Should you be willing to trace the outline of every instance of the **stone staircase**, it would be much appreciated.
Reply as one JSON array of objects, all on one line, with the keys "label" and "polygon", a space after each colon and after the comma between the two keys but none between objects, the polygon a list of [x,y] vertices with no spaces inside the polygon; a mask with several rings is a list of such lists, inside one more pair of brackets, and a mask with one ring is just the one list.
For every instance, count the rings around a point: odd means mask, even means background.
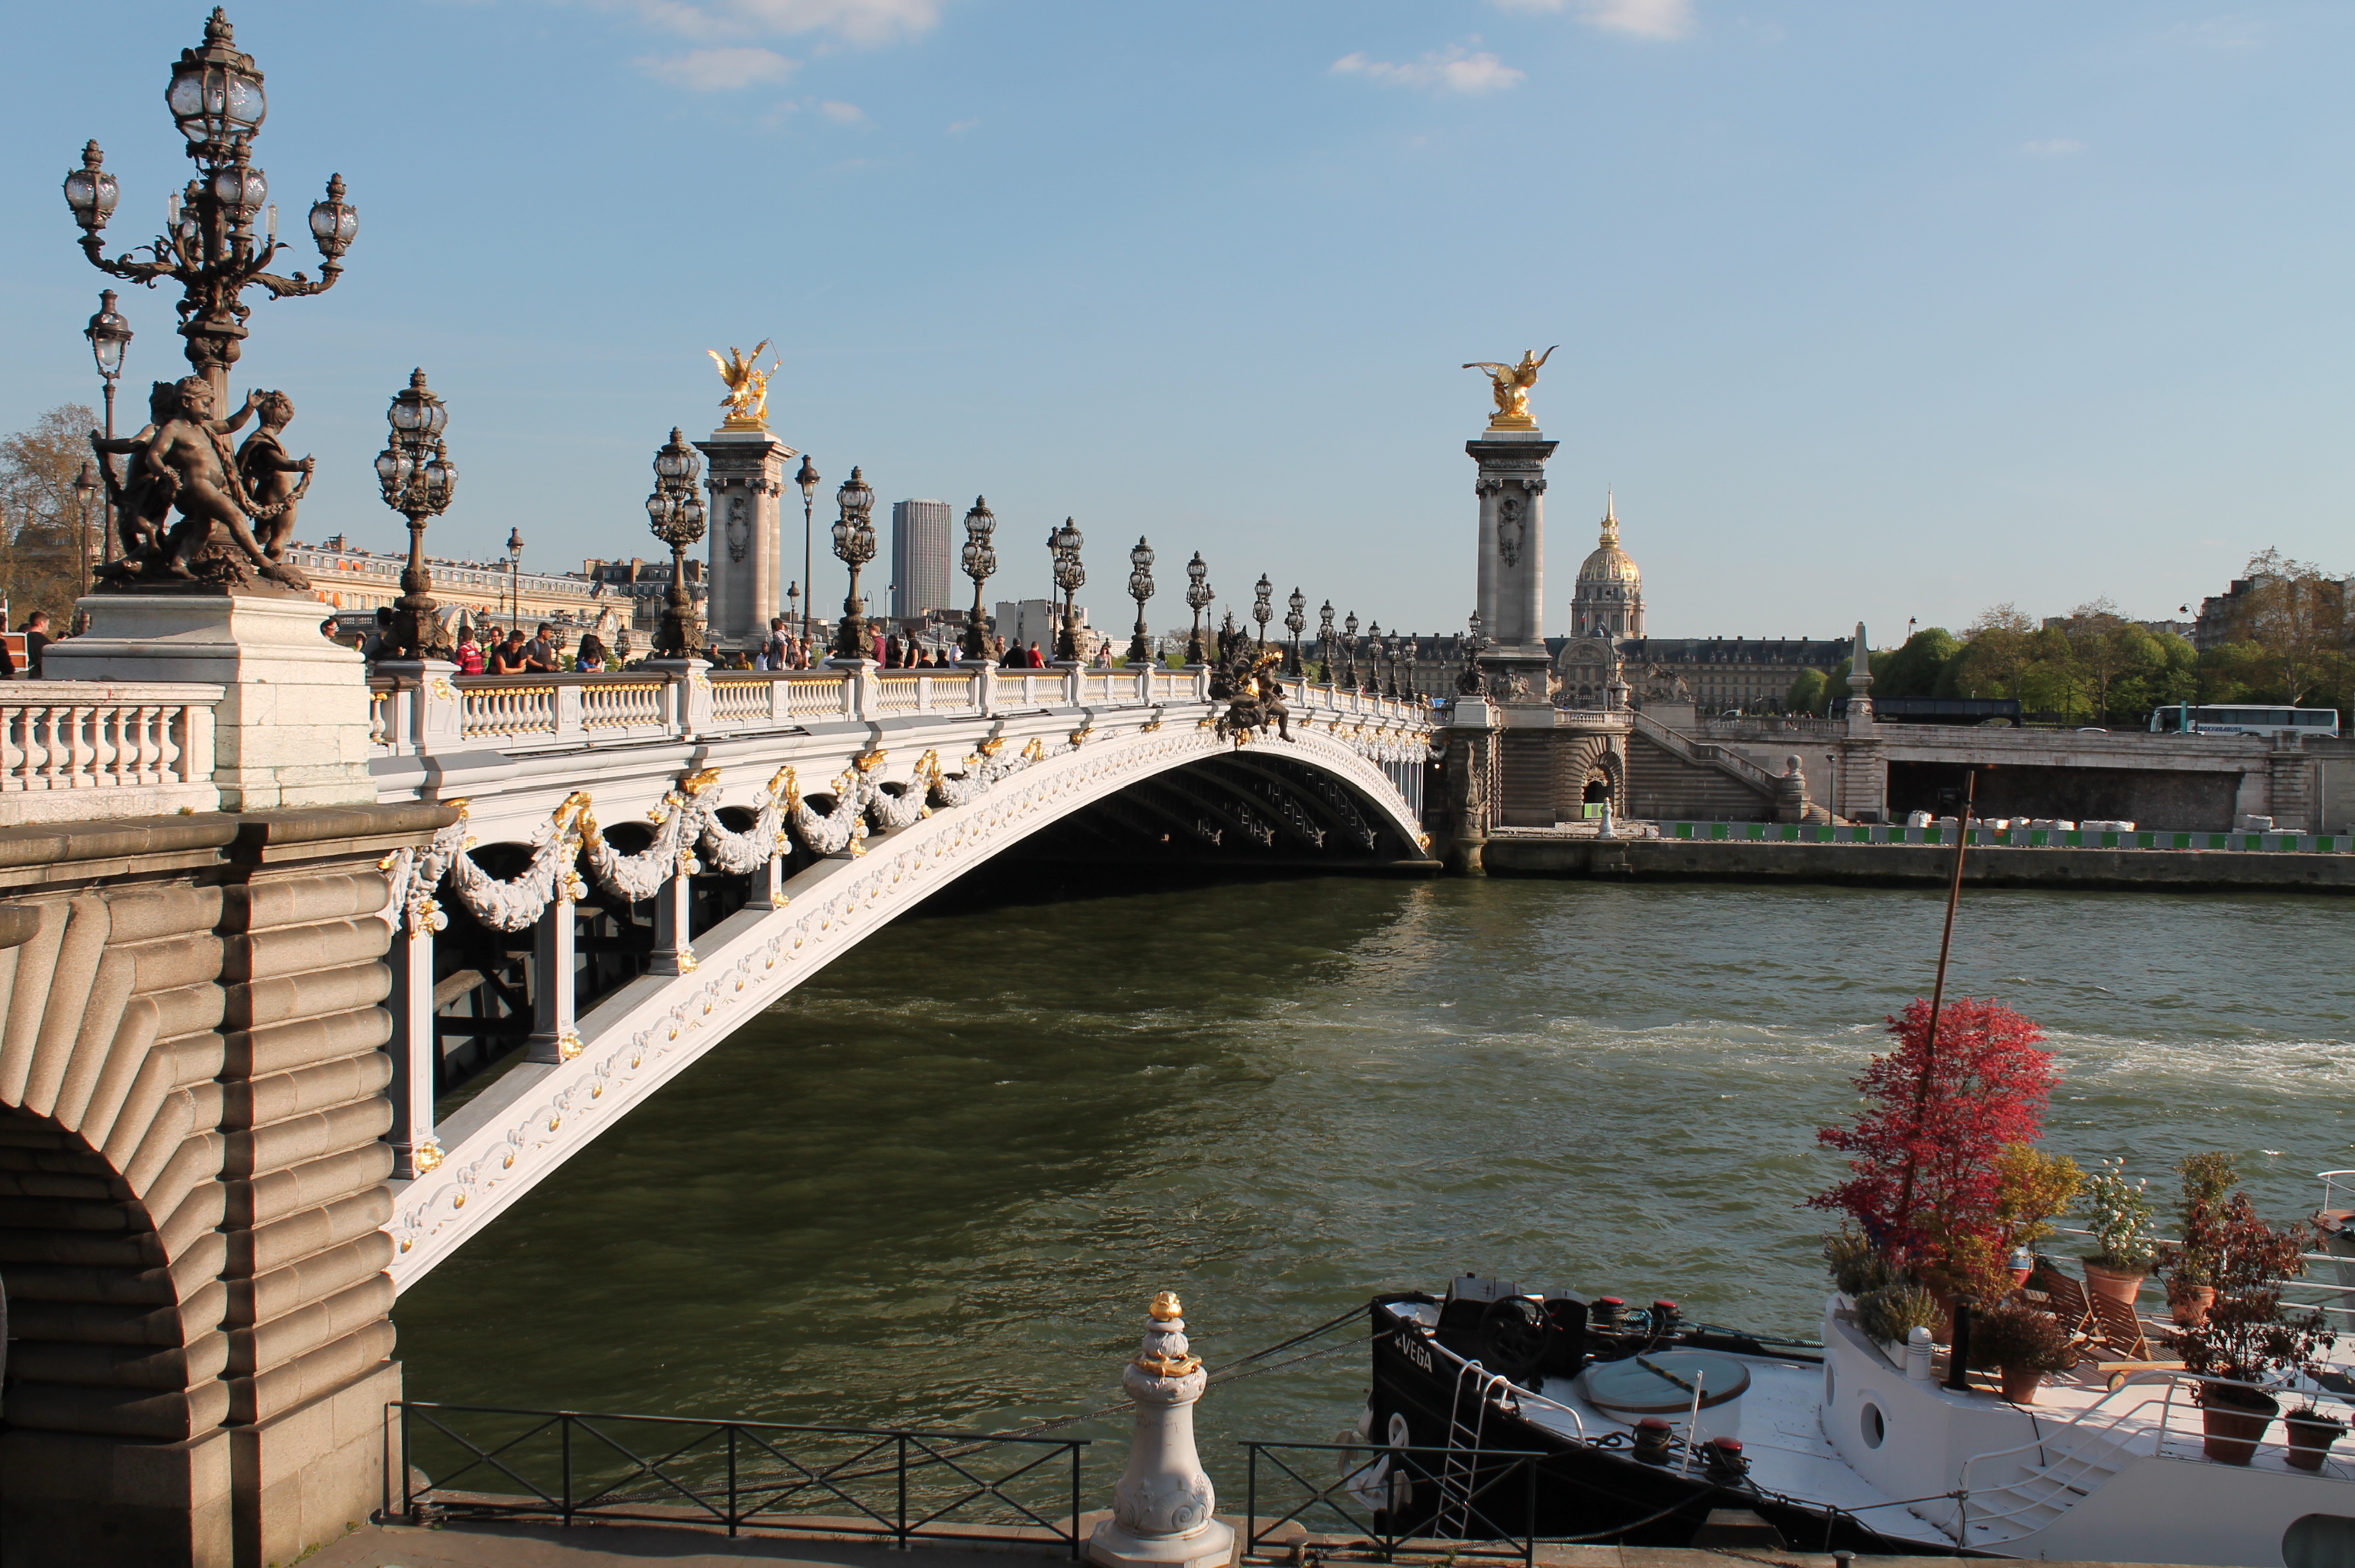
[{"label": "stone staircase", "polygon": [[1773,821],[1776,814],[1774,776],[1730,748],[1692,738],[1635,712],[1627,750],[1628,815],[1636,818],[1710,821]]}]

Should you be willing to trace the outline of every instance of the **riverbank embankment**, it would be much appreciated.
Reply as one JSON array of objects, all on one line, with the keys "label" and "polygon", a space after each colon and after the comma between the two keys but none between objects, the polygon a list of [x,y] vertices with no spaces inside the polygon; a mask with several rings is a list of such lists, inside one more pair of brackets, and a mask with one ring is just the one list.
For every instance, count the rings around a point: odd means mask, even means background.
[{"label": "riverbank embankment", "polygon": [[[1482,863],[1489,875],[1635,880],[1787,881],[1875,886],[1944,886],[1953,874],[1953,846],[1870,842],[1818,843],[1666,837],[1614,838],[1510,830],[1489,837],[1483,848]],[[1966,852],[1963,880],[1970,886],[2184,891],[2212,891],[2355,893],[2355,854],[2278,850],[1974,846]]]}]

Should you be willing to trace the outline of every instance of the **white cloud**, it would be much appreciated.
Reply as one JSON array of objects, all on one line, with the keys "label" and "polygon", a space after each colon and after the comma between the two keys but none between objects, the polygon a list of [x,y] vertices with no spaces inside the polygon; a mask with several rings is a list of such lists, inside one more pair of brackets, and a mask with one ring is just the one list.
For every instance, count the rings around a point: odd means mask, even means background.
[{"label": "white cloud", "polygon": [[653,25],[694,39],[825,33],[856,44],[879,44],[923,34],[939,24],[944,0],[593,0],[604,8],[628,10]]},{"label": "white cloud", "polygon": [[2053,157],[2073,155],[2086,151],[2085,144],[2081,141],[2068,138],[2053,138],[2042,140],[2031,140],[2021,144],[2019,151],[2032,156]]},{"label": "white cloud", "polygon": [[953,135],[962,135],[977,127],[982,123],[977,117],[952,123],[947,128],[947,133]]},{"label": "white cloud", "polygon": [[786,80],[797,67],[797,62],[767,48],[755,47],[721,47],[693,50],[682,56],[667,58],[642,58],[635,63],[655,78],[698,91],[736,91],[757,83]]},{"label": "white cloud", "polygon": [[853,124],[863,123],[867,118],[863,112],[857,106],[847,102],[836,101],[826,101],[817,105],[819,112],[830,120],[841,124]]},{"label": "white cloud", "polygon": [[1442,52],[1425,54],[1420,60],[1401,64],[1374,60],[1360,51],[1341,58],[1329,68],[1331,73],[1359,75],[1382,85],[1433,90],[1476,95],[1511,88],[1526,79],[1524,71],[1504,65],[1495,53],[1484,51],[1471,54],[1458,45]]},{"label": "white cloud", "polygon": [[1583,23],[1605,31],[1654,39],[1668,40],[1688,37],[1697,27],[1692,0],[1495,0],[1500,8],[1510,11],[1559,13],[1569,9]]},{"label": "white cloud", "polygon": [[2234,16],[2225,16],[2204,22],[2178,24],[2166,35],[2173,41],[2198,48],[2223,51],[2247,51],[2262,47],[2264,40],[2264,25]]}]

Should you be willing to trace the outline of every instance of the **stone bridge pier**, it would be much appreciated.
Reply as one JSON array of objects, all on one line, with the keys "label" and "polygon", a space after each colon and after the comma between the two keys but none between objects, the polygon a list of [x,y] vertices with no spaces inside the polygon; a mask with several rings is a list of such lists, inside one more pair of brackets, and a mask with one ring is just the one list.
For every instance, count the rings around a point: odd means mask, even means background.
[{"label": "stone bridge pier", "polygon": [[208,815],[0,829],[0,1270],[9,1337],[0,1463],[0,1548],[9,1564],[282,1563],[380,1506],[386,1403],[400,1396],[389,1311],[389,1079],[384,856],[427,840],[453,814],[437,805],[361,805],[247,816]]}]

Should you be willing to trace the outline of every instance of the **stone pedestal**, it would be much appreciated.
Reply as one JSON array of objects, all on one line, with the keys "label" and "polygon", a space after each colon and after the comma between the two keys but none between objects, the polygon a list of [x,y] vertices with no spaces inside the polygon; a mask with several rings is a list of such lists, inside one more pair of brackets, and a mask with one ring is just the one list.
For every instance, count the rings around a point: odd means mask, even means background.
[{"label": "stone pedestal", "polygon": [[707,459],[707,484],[710,496],[708,527],[707,635],[710,645],[729,650],[755,648],[767,638],[769,619],[783,613],[784,578],[782,572],[782,498],[785,465],[801,454],[765,431],[722,430],[695,443]]},{"label": "stone pedestal", "polygon": [[1480,666],[1489,676],[1489,695],[1500,702],[1548,702],[1547,677],[1550,663],[1542,624],[1544,465],[1558,445],[1536,430],[1514,431],[1491,429],[1465,448],[1479,466],[1476,490],[1479,505],[1477,606],[1490,646],[1480,655]]},{"label": "stone pedestal", "polygon": [[308,597],[208,592],[95,593],[78,602],[91,622],[87,634],[58,643],[44,656],[45,674],[54,679],[207,682],[227,688],[215,718],[215,780],[224,811],[251,811],[376,802],[377,791],[370,775],[369,699],[364,662],[357,651],[329,643],[318,632],[324,606]]},{"label": "stone pedestal", "polygon": [[1124,1371],[1123,1387],[1135,1406],[1135,1437],[1125,1470],[1115,1487],[1114,1518],[1098,1525],[1089,1542],[1088,1560],[1109,1568],[1225,1568],[1238,1554],[1233,1529],[1215,1518],[1215,1489],[1199,1462],[1190,1410],[1207,1387],[1207,1374],[1189,1351],[1178,1299],[1167,1292],[1156,1297],[1139,1353]]}]

